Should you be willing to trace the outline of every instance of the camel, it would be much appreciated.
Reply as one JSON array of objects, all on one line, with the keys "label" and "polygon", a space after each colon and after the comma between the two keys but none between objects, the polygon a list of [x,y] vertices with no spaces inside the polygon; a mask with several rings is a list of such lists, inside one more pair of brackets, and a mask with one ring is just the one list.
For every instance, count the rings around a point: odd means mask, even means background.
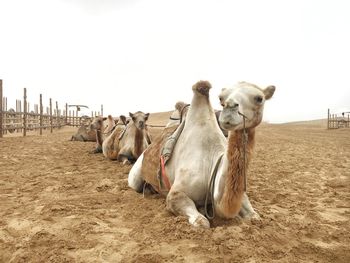
[{"label": "camel", "polygon": [[[190,224],[196,227],[211,227],[208,218],[211,218],[204,204],[211,204],[213,211],[219,217],[229,219],[238,215],[246,219],[253,218],[260,219],[258,213],[253,209],[245,190],[245,182],[246,174],[253,151],[255,139],[255,127],[261,123],[263,114],[264,103],[274,95],[275,87],[270,85],[263,90],[256,85],[241,81],[232,88],[227,88],[222,90],[219,97],[223,109],[219,118],[220,125],[229,132],[227,141],[220,129],[215,116],[215,112],[210,103],[209,94],[212,85],[207,81],[199,81],[193,87],[193,96],[190,108],[187,114],[182,133],[177,140],[170,158],[165,166],[161,165],[164,160],[158,156],[163,142],[154,141],[138,159],[130,171],[128,177],[128,186],[138,192],[142,192],[145,183],[150,184],[157,192],[166,197],[166,205],[168,210],[176,215],[183,215],[187,217]],[[206,209],[207,218],[197,210],[202,208]],[[158,169],[162,170],[158,178]]]},{"label": "camel", "polygon": [[79,128],[77,132],[71,137],[71,141],[81,141],[85,142],[87,141],[96,142],[96,130],[90,128],[90,125],[82,124]]},{"label": "camel", "polygon": [[186,114],[187,114],[188,108],[190,105],[182,101],[178,101],[175,105],[175,109],[172,113],[166,126],[167,127],[169,127],[180,124],[185,118]]},{"label": "camel", "polygon": [[112,160],[118,160],[123,162],[123,164],[134,162],[148,146],[151,142],[150,136],[147,127],[146,123],[149,117],[149,113],[145,113],[138,111],[134,113],[129,113],[131,120],[125,127],[123,130],[115,129],[104,141],[102,145],[102,150],[105,157]]},{"label": "camel", "polygon": [[114,128],[117,124],[119,120],[120,119],[115,119],[110,115],[109,114],[107,118],[99,116],[95,117],[92,122],[90,126],[91,129],[96,131],[96,147],[93,153],[102,153],[102,145],[104,140],[107,136],[111,134]]}]

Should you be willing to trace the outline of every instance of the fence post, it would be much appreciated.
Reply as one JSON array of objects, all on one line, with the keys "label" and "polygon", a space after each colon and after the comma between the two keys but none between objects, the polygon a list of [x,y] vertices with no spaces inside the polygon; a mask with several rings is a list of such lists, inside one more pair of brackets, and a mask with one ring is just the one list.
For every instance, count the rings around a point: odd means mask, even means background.
[{"label": "fence post", "polygon": [[101,103],[101,115],[103,118],[103,105]]},{"label": "fence post", "polygon": [[56,127],[60,128],[59,114],[58,107],[58,103],[56,100]]},{"label": "fence post", "polygon": [[65,125],[67,125],[68,121],[68,105],[66,102],[65,109]]},{"label": "fence post", "polygon": [[24,89],[24,96],[23,107],[24,105],[23,110],[24,108],[23,115],[23,136],[26,136],[27,126],[27,92],[25,87]]},{"label": "fence post", "polygon": [[42,94],[40,94],[40,114],[39,119],[40,131],[40,135],[42,135],[43,117],[43,111],[42,98]]},{"label": "fence post", "polygon": [[330,129],[330,109],[328,109],[327,120],[327,129]]},{"label": "fence post", "polygon": [[79,123],[78,112],[79,112],[77,109],[76,114],[76,120],[77,128],[79,126],[80,122]]},{"label": "fence post", "polygon": [[3,92],[2,83],[2,79],[0,79],[0,138],[4,137],[3,136]]},{"label": "fence post", "polygon": [[52,100],[50,97],[49,103],[49,107],[50,121],[50,131],[52,134],[53,130],[53,123],[52,108]]}]

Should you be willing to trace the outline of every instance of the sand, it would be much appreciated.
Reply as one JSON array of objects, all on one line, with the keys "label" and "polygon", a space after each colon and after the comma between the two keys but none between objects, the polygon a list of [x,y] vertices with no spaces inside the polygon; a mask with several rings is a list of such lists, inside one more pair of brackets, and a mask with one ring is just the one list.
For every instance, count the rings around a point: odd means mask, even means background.
[{"label": "sand", "polygon": [[[76,129],[65,128],[50,134],[21,137],[10,136],[0,139],[0,262],[345,262],[350,262],[350,129],[326,130],[323,124],[309,122],[277,125],[263,124],[257,128],[255,152],[248,175],[248,193],[253,205],[261,216],[261,221],[245,221],[238,218],[227,220],[213,219],[211,229],[197,229],[189,225],[185,217],[173,215],[165,210],[165,199],[157,195],[144,196],[129,189],[127,185],[127,176],[131,166],[124,166],[117,162],[107,160],[100,154],[90,154],[95,143],[67,141]],[[160,128],[151,129],[153,135],[159,134]],[[152,118],[154,125],[157,119]]]}]

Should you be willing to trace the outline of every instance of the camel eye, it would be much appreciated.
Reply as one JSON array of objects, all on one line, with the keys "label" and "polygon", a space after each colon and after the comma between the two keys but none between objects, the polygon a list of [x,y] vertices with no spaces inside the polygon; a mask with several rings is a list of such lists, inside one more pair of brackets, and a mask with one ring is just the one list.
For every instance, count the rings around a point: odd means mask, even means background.
[{"label": "camel eye", "polygon": [[261,104],[263,101],[263,97],[261,96],[257,96],[254,98],[256,103]]},{"label": "camel eye", "polygon": [[221,106],[224,106],[224,102],[222,97],[220,95],[219,98]]}]

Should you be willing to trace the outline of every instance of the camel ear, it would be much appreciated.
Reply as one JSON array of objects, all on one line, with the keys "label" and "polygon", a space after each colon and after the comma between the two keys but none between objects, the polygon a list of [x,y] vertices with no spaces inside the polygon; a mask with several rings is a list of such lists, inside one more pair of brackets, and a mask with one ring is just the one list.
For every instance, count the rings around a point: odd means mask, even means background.
[{"label": "camel ear", "polygon": [[274,88],[276,87],[272,85],[270,86],[269,86],[263,90],[264,96],[265,94],[265,99],[267,100],[271,98],[272,97],[274,93],[276,88]]},{"label": "camel ear", "polygon": [[103,121],[107,120],[107,117],[103,117]]},{"label": "camel ear", "polygon": [[151,113],[146,113],[145,116],[145,120],[148,120],[148,118],[150,114]]},{"label": "camel ear", "polygon": [[129,115],[132,119],[133,117],[133,113],[129,112]]},{"label": "camel ear", "polygon": [[126,117],[124,115],[120,115],[120,119],[125,126],[127,123]]}]

